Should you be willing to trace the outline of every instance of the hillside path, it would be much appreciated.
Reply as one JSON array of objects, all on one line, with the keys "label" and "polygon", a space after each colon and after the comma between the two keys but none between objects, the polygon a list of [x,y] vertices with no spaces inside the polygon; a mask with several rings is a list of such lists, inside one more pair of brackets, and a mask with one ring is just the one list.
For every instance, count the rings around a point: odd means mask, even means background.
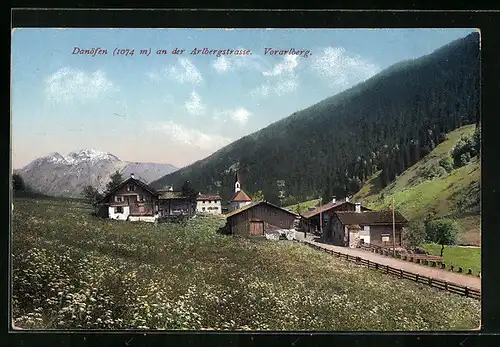
[{"label": "hillside path", "polygon": [[308,235],[306,239],[304,239],[304,233],[300,232],[296,232],[296,239],[327,249],[352,256],[375,262],[395,268],[404,270],[412,273],[450,282],[455,284],[469,287],[474,289],[481,290],[481,280],[479,277],[456,273],[445,270],[430,267],[402,260],[373,253],[363,250],[345,247],[337,246],[321,242],[316,237]]}]

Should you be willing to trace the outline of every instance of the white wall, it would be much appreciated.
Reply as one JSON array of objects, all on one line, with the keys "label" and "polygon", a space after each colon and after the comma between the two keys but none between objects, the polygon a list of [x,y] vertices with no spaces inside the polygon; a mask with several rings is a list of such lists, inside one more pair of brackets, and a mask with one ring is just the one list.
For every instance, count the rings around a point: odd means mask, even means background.
[{"label": "white wall", "polygon": [[109,208],[108,206],[108,214],[110,219],[126,220],[130,213],[130,210],[129,206],[125,206],[121,208],[123,208],[123,213],[115,213],[115,207],[110,206]]},{"label": "white wall", "polygon": [[368,226],[364,226],[364,228],[359,232],[360,236],[360,240],[361,239],[365,242],[363,243],[369,244],[370,242],[370,227]]},{"label": "white wall", "polygon": [[239,209],[244,206],[251,204],[251,201],[247,201],[249,202],[231,202],[231,205],[230,203],[231,208],[229,212]]},{"label": "white wall", "polygon": [[197,203],[196,207],[196,211],[199,213],[216,214],[221,214],[222,212],[221,201],[219,200],[198,200]]}]

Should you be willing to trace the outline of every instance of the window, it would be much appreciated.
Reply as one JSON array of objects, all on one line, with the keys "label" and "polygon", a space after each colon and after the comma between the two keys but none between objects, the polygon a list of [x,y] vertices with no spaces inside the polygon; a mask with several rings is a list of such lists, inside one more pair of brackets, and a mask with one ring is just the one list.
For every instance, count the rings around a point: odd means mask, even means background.
[{"label": "window", "polygon": [[135,186],[133,185],[128,185],[127,187],[127,191],[135,191]]},{"label": "window", "polygon": [[115,213],[123,213],[123,207],[119,206],[120,207],[115,207]]},{"label": "window", "polygon": [[116,202],[122,202],[123,201],[121,196],[116,196],[115,198]]},{"label": "window", "polygon": [[140,195],[139,197],[139,201],[143,202],[144,200],[144,196]]},{"label": "window", "polygon": [[205,207],[202,207],[202,211],[205,211]]}]

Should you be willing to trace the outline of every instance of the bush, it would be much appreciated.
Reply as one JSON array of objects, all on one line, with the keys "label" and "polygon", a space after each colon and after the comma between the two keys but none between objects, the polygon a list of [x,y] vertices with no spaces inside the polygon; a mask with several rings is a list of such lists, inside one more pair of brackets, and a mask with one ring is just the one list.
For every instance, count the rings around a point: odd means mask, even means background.
[{"label": "bush", "polygon": [[448,173],[452,171],[453,169],[453,161],[450,155],[448,155],[439,160],[439,163],[440,167],[444,168]]},{"label": "bush", "polygon": [[402,236],[404,244],[408,247],[413,248],[423,243],[424,243],[426,236],[426,232],[424,223],[420,221],[411,221],[408,228],[404,228]]}]

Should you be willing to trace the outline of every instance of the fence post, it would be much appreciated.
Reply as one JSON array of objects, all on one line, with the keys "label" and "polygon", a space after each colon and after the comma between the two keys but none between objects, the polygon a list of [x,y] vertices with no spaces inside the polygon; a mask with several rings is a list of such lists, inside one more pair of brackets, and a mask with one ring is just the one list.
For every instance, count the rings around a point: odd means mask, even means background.
[{"label": "fence post", "polygon": [[386,265],[386,272],[388,275],[389,271],[389,265]]},{"label": "fence post", "polygon": [[378,264],[379,265],[380,264],[376,263],[375,264],[375,269],[378,270],[379,268]]},{"label": "fence post", "polygon": [[404,270],[400,269],[400,278],[403,278],[403,271]]},{"label": "fence post", "polygon": [[469,295],[469,288],[467,287],[465,287],[465,296],[468,297]]},{"label": "fence post", "polygon": [[416,280],[417,283],[419,279],[419,274],[416,274],[416,278],[415,276]]},{"label": "fence post", "polygon": [[428,281],[429,286],[432,286],[432,277],[431,279],[429,276]]},{"label": "fence post", "polygon": [[468,270],[468,275],[472,275],[472,270],[470,267]]},{"label": "fence post", "polygon": [[445,282],[445,290],[448,291],[448,282]]}]

